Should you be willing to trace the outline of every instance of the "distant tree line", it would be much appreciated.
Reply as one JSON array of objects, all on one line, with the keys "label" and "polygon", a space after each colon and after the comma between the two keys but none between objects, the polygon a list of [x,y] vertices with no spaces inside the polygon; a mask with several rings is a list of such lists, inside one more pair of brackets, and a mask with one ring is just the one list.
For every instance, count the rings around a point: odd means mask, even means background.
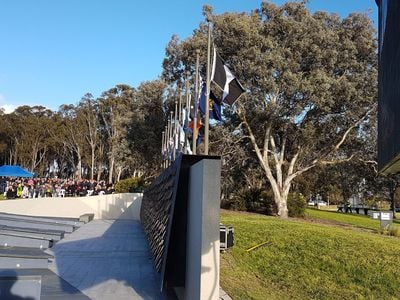
[{"label": "distant tree line", "polygon": [[165,84],[158,80],[143,83],[136,89],[127,85],[118,85],[102,93],[100,97],[95,98],[90,94],[84,95],[77,105],[62,105],[56,113],[42,106],[20,106],[14,112],[7,114],[2,113],[0,120],[0,164],[20,165],[39,176],[44,176],[64,178],[105,180],[109,182],[115,182],[129,175],[137,175],[152,176],[159,170],[160,161],[161,133],[164,127],[164,100]]}]

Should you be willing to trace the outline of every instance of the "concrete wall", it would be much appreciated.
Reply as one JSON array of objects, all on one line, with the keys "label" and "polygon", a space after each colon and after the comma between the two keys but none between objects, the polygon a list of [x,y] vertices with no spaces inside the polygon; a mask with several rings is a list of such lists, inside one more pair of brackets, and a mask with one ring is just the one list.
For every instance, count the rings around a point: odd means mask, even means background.
[{"label": "concrete wall", "polygon": [[219,287],[220,243],[219,228],[220,206],[220,179],[221,173],[220,160],[203,159],[191,167],[190,172],[188,215],[187,238],[186,277],[185,290],[183,299],[188,300],[215,300],[219,299]]},{"label": "concrete wall", "polygon": [[27,199],[5,200],[0,201],[0,212],[38,216],[69,217],[78,217],[83,214],[88,213],[93,213],[96,219],[115,219],[120,218],[127,219],[140,220],[140,209],[142,194],[138,193],[127,193],[125,194],[116,194],[96,196],[80,197],[69,197],[63,198],[59,197]]}]

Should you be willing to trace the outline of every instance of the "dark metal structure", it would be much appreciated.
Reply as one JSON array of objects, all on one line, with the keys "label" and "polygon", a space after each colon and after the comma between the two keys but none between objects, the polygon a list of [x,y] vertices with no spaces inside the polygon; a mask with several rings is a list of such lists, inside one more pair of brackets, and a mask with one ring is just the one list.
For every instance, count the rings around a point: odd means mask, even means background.
[{"label": "dark metal structure", "polygon": [[384,173],[396,173],[400,171],[400,75],[400,1],[396,0],[376,0],[379,7],[379,100],[378,123],[378,158],[380,171]]},{"label": "dark metal structure", "polygon": [[156,270],[161,274],[162,288],[167,287],[179,287],[185,285],[186,260],[186,244],[188,197],[189,189],[189,179],[190,167],[205,158],[210,159],[221,160],[219,156],[186,155],[180,155],[169,168],[168,168],[144,191],[141,208],[141,220],[143,229],[146,235],[152,252]]}]

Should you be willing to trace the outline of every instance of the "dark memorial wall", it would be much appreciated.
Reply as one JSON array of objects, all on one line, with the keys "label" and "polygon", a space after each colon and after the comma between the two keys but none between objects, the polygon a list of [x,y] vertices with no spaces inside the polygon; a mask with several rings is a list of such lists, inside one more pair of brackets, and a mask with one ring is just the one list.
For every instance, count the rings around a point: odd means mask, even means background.
[{"label": "dark memorial wall", "polygon": [[213,159],[220,160],[219,156],[185,155],[180,155],[172,164],[170,167],[163,171],[144,192],[142,201],[140,214],[141,222],[151,250],[156,270],[161,273],[162,289],[165,287],[185,287],[186,257],[187,212],[188,204],[190,167],[203,159]]},{"label": "dark memorial wall", "polygon": [[396,173],[400,171],[400,0],[381,0],[377,2],[379,9],[379,98],[378,121],[378,158],[380,171],[384,173]]}]

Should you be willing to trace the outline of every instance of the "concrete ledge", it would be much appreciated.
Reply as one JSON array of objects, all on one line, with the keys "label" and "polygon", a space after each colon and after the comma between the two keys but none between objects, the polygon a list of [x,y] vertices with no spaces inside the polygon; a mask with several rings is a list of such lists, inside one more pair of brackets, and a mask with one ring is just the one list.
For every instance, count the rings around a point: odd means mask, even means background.
[{"label": "concrete ledge", "polygon": [[140,220],[140,209],[142,194],[138,193],[125,193],[123,194],[116,194],[96,196],[80,197],[65,197],[67,198],[57,197],[26,199],[6,200],[0,201],[0,212],[25,215],[36,216],[65,217],[78,217],[83,214],[88,213],[93,213],[95,219],[115,219],[120,218],[125,219],[136,220]]}]

